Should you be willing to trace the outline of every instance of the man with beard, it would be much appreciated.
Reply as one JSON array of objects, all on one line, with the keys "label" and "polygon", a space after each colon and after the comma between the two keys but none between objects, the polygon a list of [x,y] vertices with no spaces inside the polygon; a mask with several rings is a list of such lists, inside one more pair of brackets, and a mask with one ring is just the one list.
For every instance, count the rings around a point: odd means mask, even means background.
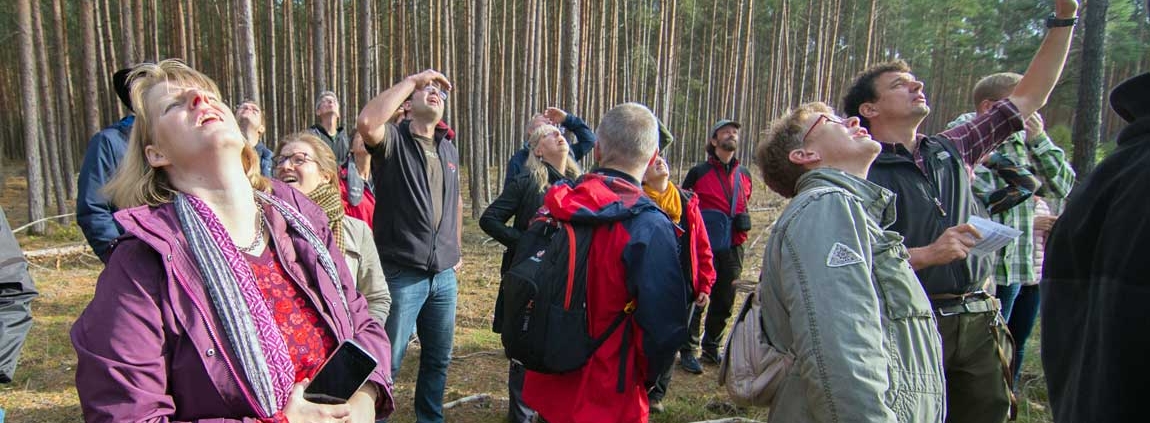
[{"label": "man with beard", "polygon": [[260,170],[261,174],[267,177],[271,177],[274,153],[268,148],[262,140],[262,137],[266,130],[261,108],[252,99],[245,99],[235,110],[235,115],[241,131],[244,134],[247,144],[253,147],[259,155],[260,159]]},{"label": "man with beard", "polygon": [[701,358],[710,364],[720,364],[722,357],[718,350],[723,339],[727,320],[730,316],[735,297],[735,291],[732,284],[742,273],[743,246],[750,228],[750,218],[747,212],[747,205],[752,193],[752,181],[750,173],[734,156],[738,146],[741,124],[733,120],[721,119],[712,127],[706,150],[708,159],[690,169],[681,185],[683,189],[694,191],[699,200],[699,205],[712,249],[716,279],[712,288],[701,340],[698,332],[703,311],[698,307],[692,317],[690,340],[680,351],[680,366],[687,372],[701,374],[703,370],[694,354],[701,347]]},{"label": "man with beard", "polygon": [[[421,342],[420,362],[414,396],[416,418],[419,423],[443,421],[443,398],[452,349],[457,297],[456,271],[461,264],[461,244],[462,198],[459,190],[458,153],[453,143],[446,138],[446,130],[437,127],[442,118],[450,82],[436,70],[427,70],[408,77],[384,91],[368,103],[358,117],[357,128],[378,166],[373,167],[373,179],[387,206],[374,208],[374,234],[382,265],[393,300],[385,328],[390,340],[400,340],[392,349],[392,374],[398,374],[405,352],[406,341],[416,328]],[[411,119],[396,124],[389,121],[405,99],[411,101]]]},{"label": "man with beard", "polygon": [[[990,260],[968,253],[982,235],[968,222],[971,215],[979,212],[971,194],[969,169],[1014,133],[1023,129],[1024,119],[1043,107],[1063,70],[1079,6],[1076,0],[1054,0],[1054,14],[1045,20],[1048,32],[1026,72],[1009,95],[972,120],[930,137],[917,131],[929,112],[923,83],[914,76],[904,61],[881,63],[859,74],[844,99],[844,114],[857,117],[874,139],[882,144],[882,150],[871,166],[867,179],[895,193],[895,221],[887,228],[902,234],[910,262],[930,300],[942,339],[947,395],[947,422],[1002,422],[1015,410],[1011,385],[1010,356],[1013,343],[1008,340],[998,301],[993,295]],[[902,317],[911,317],[915,314],[905,310]]]}]

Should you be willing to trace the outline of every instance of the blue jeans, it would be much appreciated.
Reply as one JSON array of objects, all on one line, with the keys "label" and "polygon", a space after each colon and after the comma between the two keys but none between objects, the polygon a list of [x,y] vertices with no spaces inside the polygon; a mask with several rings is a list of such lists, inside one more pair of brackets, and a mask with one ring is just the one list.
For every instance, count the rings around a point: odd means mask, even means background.
[{"label": "blue jeans", "polygon": [[1039,312],[1040,302],[1040,289],[1038,284],[1030,286],[1022,286],[1013,303],[1013,310],[1008,320],[1008,327],[1015,340],[1015,351],[1013,377],[1016,387],[1019,380],[1027,340],[1032,332]]},{"label": "blue jeans", "polygon": [[414,397],[416,419],[418,423],[444,422],[442,406],[448,369],[452,352],[458,288],[454,269],[449,269],[435,273],[384,263],[383,268],[392,297],[390,312],[385,328],[389,338],[394,340],[391,355],[392,376],[397,376],[406,352],[407,341],[415,329],[419,333],[421,348],[419,368]]},{"label": "blue jeans", "polygon": [[1009,320],[1011,316],[1016,297],[1017,297],[1021,287],[1021,284],[1014,284],[1010,285],[998,285],[996,288],[996,297],[1000,300],[1001,306],[1001,313],[1004,319]]}]

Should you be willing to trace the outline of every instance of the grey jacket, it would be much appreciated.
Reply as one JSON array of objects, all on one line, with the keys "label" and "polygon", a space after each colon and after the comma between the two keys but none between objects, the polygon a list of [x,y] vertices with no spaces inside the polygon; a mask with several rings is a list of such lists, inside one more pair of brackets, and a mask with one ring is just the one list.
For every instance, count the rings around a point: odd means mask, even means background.
[{"label": "grey jacket", "polygon": [[818,169],[805,173],[797,182],[798,193],[775,223],[765,252],[759,288],[764,327],[775,347],[794,353],[796,359],[772,405],[769,420],[783,422],[942,422],[946,410],[941,341],[928,299],[910,266],[901,235],[885,229],[895,220],[894,194],[878,185],[834,169]]},{"label": "grey jacket", "polygon": [[351,274],[355,276],[357,290],[368,302],[369,314],[382,326],[386,324],[392,300],[371,231],[365,221],[346,216],[342,220],[341,227],[344,240],[344,256]]}]

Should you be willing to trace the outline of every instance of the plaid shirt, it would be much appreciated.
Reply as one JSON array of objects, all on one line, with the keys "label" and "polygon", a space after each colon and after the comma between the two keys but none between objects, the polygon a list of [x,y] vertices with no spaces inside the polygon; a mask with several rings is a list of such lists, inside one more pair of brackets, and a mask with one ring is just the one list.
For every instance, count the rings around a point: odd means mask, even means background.
[{"label": "plaid shirt", "polygon": [[[1064,151],[1050,140],[1045,133],[1038,134],[1031,144],[1026,144],[1026,131],[1017,131],[995,150],[1011,160],[1020,167],[1029,170],[1043,182],[1036,195],[1044,197],[1065,198],[1073,186],[1075,173],[1068,162]],[[1006,211],[991,216],[991,220],[1022,231],[1021,235],[996,253],[995,280],[998,285],[1011,285],[1036,280],[1037,274],[1033,259],[1035,244],[1033,235],[1036,203],[1033,197]],[[1006,181],[980,164],[975,167],[971,186],[976,198],[985,198],[986,194],[1007,186]],[[974,119],[976,113],[966,113],[955,119],[948,127],[955,126]]]}]

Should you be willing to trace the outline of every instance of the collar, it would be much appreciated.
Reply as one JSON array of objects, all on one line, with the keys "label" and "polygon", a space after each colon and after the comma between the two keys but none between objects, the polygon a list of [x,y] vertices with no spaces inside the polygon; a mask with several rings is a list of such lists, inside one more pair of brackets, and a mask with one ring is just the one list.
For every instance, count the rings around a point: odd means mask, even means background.
[{"label": "collar", "polygon": [[897,216],[894,204],[895,194],[889,190],[867,180],[838,169],[830,168],[818,168],[803,174],[795,184],[799,193],[820,186],[827,186],[840,188],[860,199],[863,203],[868,214],[885,229],[895,222]]},{"label": "collar", "polygon": [[631,184],[637,188],[641,188],[641,183],[632,176],[624,172],[608,168],[598,168],[591,172],[597,174],[609,177],[618,178]]}]

